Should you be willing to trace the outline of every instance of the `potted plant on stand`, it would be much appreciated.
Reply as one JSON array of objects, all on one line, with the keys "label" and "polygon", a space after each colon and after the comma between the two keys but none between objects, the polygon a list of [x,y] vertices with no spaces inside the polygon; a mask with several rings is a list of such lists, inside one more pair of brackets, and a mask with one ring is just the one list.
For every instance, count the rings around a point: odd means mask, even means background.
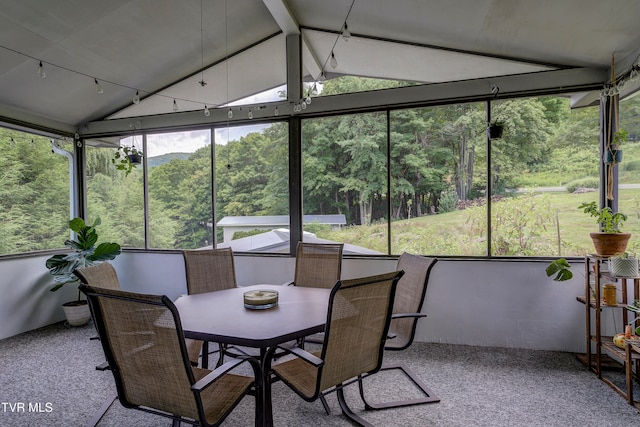
[{"label": "potted plant on stand", "polygon": [[[104,242],[97,245],[98,236],[95,227],[100,224],[100,218],[96,219],[92,225],[87,225],[82,218],[75,218],[69,221],[69,228],[76,233],[76,239],[65,240],[65,246],[72,250],[68,253],[54,255],[46,260],[46,266],[54,277],[55,286],[50,291],[55,292],[67,283],[79,284],[79,279],[74,275],[74,271],[78,268],[90,266],[103,261],[112,260],[121,253],[121,247],[118,243]],[[86,324],[90,318],[90,312],[86,300],[80,300],[81,295],[79,289],[77,300],[63,304],[63,309],[68,323],[73,326],[80,326]]]},{"label": "potted plant on stand", "polygon": [[589,203],[582,203],[579,207],[584,212],[595,218],[600,227],[601,231],[590,233],[597,255],[604,256],[611,256],[624,253],[631,235],[630,233],[622,233],[620,229],[628,216],[621,212],[613,212],[611,208],[607,207],[598,210],[595,200]]}]

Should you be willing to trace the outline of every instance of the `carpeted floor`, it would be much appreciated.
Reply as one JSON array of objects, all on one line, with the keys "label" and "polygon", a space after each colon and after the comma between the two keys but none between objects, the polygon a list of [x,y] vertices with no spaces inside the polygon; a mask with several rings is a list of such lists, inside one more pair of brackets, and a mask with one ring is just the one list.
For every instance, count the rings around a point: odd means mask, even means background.
[{"label": "carpeted floor", "polygon": [[[365,413],[355,384],[350,386],[345,395],[355,411],[377,426],[466,426],[599,426],[640,426],[640,413],[578,362],[572,353],[461,346],[415,342],[411,348],[403,352],[386,352],[385,362],[405,362],[442,398],[440,403]],[[77,328],[69,328],[61,323],[0,341],[0,426],[57,426],[72,427],[85,425],[108,397],[116,394],[111,372],[96,371],[95,366],[104,361],[100,342],[88,339],[96,334],[92,324]],[[275,426],[347,426],[351,425],[341,414],[334,394],[327,397],[333,413],[327,416],[320,402],[305,402],[281,383],[275,383],[273,389]],[[169,426],[171,420],[124,408],[116,401],[101,421],[99,426]],[[368,379],[367,393],[372,397],[390,400],[413,393],[406,381],[391,372],[384,372]],[[223,424],[229,426],[252,426],[254,405],[251,397],[246,397]]]}]

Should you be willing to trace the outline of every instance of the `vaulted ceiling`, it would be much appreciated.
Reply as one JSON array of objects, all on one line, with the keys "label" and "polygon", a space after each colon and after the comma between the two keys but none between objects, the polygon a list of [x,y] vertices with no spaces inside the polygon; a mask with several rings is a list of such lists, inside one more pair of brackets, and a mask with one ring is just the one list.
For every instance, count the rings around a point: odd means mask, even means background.
[{"label": "vaulted ceiling", "polygon": [[[69,132],[88,122],[110,118],[172,113],[174,98],[181,111],[201,109],[205,104],[214,108],[287,83],[287,35],[302,34],[302,77],[308,81],[317,79],[323,70],[327,78],[349,75],[412,81],[429,84],[580,68],[601,70],[606,77],[614,53],[617,72],[628,70],[637,60],[640,50],[640,2],[634,0],[367,0],[227,0],[0,0],[0,122],[31,123],[41,127]],[[347,41],[339,36],[346,19],[352,37]],[[338,63],[335,68],[329,64],[332,50]],[[41,62],[46,78],[37,74]],[[142,102],[131,102],[137,91]],[[104,91],[98,94],[96,80]]]}]

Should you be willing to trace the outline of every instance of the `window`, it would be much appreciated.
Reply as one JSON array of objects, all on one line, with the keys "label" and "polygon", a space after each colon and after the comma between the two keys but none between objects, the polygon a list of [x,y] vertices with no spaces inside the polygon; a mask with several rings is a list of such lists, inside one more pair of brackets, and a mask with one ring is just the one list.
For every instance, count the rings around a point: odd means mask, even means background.
[{"label": "window", "polygon": [[2,151],[0,155],[0,187],[2,194],[0,198],[0,254],[13,254],[31,251],[62,248],[65,240],[69,238],[68,222],[70,218],[70,160],[73,150],[73,143],[56,140],[54,148],[48,138],[23,132],[0,128],[0,140],[2,144]]},{"label": "window", "polygon": [[212,204],[211,141],[211,133],[209,129],[200,130],[155,134],[148,134],[147,139],[147,158],[149,189],[149,247],[167,249],[195,249],[213,245]]},{"label": "window", "polygon": [[568,98],[558,97],[533,97],[491,102],[491,118],[505,124],[502,138],[491,140],[491,187],[492,191],[491,226],[491,254],[499,256],[581,256],[594,251],[588,232],[598,230],[594,221],[577,209],[580,204],[598,199],[599,177],[599,107],[593,107],[570,110]]},{"label": "window", "polygon": [[[112,161],[117,148],[113,146],[91,141],[85,145],[86,165],[86,177],[88,221],[92,223],[99,217],[101,222],[98,230],[100,241],[118,242],[122,247],[139,248],[145,248],[144,223],[143,165],[136,166],[128,175],[125,171],[116,169]],[[121,144],[130,146],[134,145],[133,137],[122,139]],[[135,145],[138,149],[142,148],[142,136],[138,135],[135,138]]]},{"label": "window", "polygon": [[386,113],[368,113],[307,120],[303,121],[302,167],[303,171],[303,227],[306,232],[302,240],[322,239],[353,244],[353,252],[365,254],[388,254],[388,225],[387,146]]},{"label": "window", "polygon": [[448,255],[484,255],[486,251],[486,205],[483,192],[486,187],[486,140],[484,132],[484,105],[475,103],[391,111],[391,177],[392,197],[391,254],[400,254],[405,251],[413,253]]},{"label": "window", "polygon": [[290,244],[289,225],[289,171],[288,128],[286,122],[277,122],[252,125],[226,127],[215,129],[215,181],[216,213],[215,217],[216,239],[218,247],[232,247],[234,251],[289,253]]}]

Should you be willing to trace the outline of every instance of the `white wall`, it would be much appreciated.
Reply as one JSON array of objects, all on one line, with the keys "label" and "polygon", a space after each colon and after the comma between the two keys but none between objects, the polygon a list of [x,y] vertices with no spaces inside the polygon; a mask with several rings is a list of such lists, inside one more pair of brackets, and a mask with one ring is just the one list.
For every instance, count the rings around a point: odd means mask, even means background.
[{"label": "white wall", "polygon": [[[585,349],[584,306],[576,301],[576,296],[584,294],[582,276],[578,273],[571,282],[558,283],[547,278],[544,272],[546,261],[470,260],[466,261],[440,259],[433,270],[423,311],[429,316],[419,322],[417,341],[581,352]],[[0,260],[0,293],[0,339],[63,320],[61,304],[76,297],[73,287],[54,293],[48,292],[53,280],[43,265],[47,257],[38,257]],[[144,293],[163,293],[174,299],[187,291],[182,254],[143,253],[125,253],[113,261],[124,289]],[[237,282],[241,286],[256,284],[281,284],[293,279],[294,259],[286,257],[257,257],[235,256]],[[349,278],[391,271],[395,268],[396,260],[344,259],[342,278]],[[604,310],[603,320],[608,336],[623,328],[618,317],[614,327],[613,310]],[[582,264],[576,264],[574,270],[582,272]]]}]

